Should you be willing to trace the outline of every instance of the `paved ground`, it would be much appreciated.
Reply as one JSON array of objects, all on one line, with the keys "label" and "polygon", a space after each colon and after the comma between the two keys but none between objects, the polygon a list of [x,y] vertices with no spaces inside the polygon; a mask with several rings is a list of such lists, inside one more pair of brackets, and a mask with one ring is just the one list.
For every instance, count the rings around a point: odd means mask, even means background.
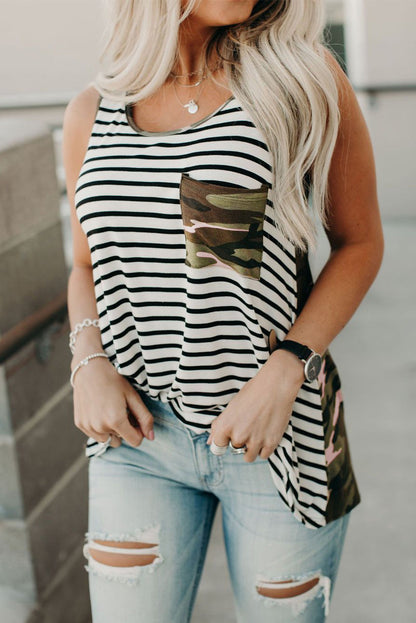
[{"label": "paved ground", "polygon": [[[333,343],[330,349],[342,376],[346,420],[354,466],[363,501],[352,513],[328,623],[411,623],[415,620],[416,540],[413,535],[416,516],[416,435],[416,358],[415,315],[416,291],[414,274],[416,265],[416,220],[384,221],[386,247],[383,265],[375,282],[351,321]],[[221,517],[218,512],[193,616],[192,623],[205,623],[216,621],[235,623],[231,593],[222,542]],[[315,272],[321,264],[326,248],[324,243],[313,265]]]}]

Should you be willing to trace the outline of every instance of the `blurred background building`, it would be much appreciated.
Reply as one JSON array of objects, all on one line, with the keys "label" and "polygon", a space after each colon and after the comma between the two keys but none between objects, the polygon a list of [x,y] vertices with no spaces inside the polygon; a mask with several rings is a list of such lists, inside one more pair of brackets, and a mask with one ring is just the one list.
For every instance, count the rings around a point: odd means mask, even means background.
[{"label": "blurred background building", "polygon": [[[327,0],[328,25],[328,40],[338,55],[340,62],[345,61],[348,75],[357,92],[370,129],[376,155],[382,213],[413,214],[416,179],[415,160],[412,155],[416,137],[414,114],[416,99],[416,39],[412,30],[416,12],[416,3],[411,0]],[[40,0],[34,3],[29,0],[2,0],[0,7],[1,26],[0,51],[2,61],[0,68],[0,115],[34,113],[57,129],[61,125],[64,104],[92,80],[98,65],[98,57],[102,28],[100,0]]]},{"label": "blurred background building", "polygon": [[[87,483],[82,434],[73,424],[69,375],[68,322],[65,305],[66,279],[72,263],[68,207],[61,156],[62,118],[69,99],[88,85],[97,70],[102,29],[101,0],[0,0],[0,303],[0,559],[0,619],[2,623],[88,623],[90,619],[81,544],[86,524]],[[415,464],[413,447],[416,361],[409,337],[414,335],[414,270],[416,255],[416,160],[413,153],[416,140],[416,77],[415,0],[327,0],[326,38],[352,82],[368,125],[376,157],[379,197],[386,239],[386,251],[382,270],[357,313],[331,347],[343,376],[350,445],[363,500],[351,524],[339,576],[342,587],[334,596],[329,623],[410,621],[414,619],[413,582],[416,572],[415,541],[413,535]],[[219,522],[217,517],[192,623],[213,621],[235,623]],[[328,252],[328,243],[322,235],[319,253],[311,261],[316,275]]]}]

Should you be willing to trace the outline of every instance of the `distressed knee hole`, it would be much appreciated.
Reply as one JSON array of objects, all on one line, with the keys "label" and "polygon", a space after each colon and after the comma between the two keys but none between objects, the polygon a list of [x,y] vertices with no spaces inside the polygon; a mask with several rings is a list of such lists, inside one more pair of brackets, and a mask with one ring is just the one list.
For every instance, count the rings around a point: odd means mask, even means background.
[{"label": "distressed knee hole", "polygon": [[297,582],[294,580],[287,580],[279,582],[262,582],[256,586],[257,591],[262,595],[267,597],[283,599],[300,595],[310,590],[319,583],[319,576],[317,576],[308,581],[303,581]]},{"label": "distressed knee hole", "polygon": [[299,614],[304,611],[309,603],[320,595],[323,597],[322,604],[325,610],[326,617],[329,612],[330,593],[331,581],[329,577],[322,575],[318,571],[311,574],[305,575],[301,577],[288,579],[274,580],[259,579],[256,583],[256,590],[258,594],[258,599],[262,600],[266,606],[278,605],[291,607],[294,614]]},{"label": "distressed knee hole", "polygon": [[136,530],[134,534],[111,535],[106,533],[86,533],[86,541],[83,548],[83,554],[89,560],[89,564],[83,566],[86,570],[106,578],[132,584],[137,583],[140,575],[145,570],[152,573],[154,569],[163,559],[160,553],[158,539],[158,528],[151,527],[145,531]]},{"label": "distressed knee hole", "polygon": [[89,551],[91,556],[100,563],[118,567],[124,567],[143,566],[151,564],[157,558],[158,552],[158,543],[126,542],[109,541],[94,539],[89,542]]}]

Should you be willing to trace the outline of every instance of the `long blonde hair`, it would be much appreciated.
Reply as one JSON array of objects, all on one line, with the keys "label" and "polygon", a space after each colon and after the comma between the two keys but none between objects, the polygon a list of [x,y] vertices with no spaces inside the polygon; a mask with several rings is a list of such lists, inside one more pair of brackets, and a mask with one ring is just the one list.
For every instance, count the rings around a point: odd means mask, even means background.
[{"label": "long blonde hair", "polygon": [[[327,50],[323,42],[324,18],[323,0],[258,0],[248,20],[242,23],[217,28],[204,48],[207,62],[213,51],[223,60],[227,84],[263,134],[271,155],[273,182],[270,192],[273,203],[275,223],[286,238],[302,250],[316,247],[316,215],[326,227],[328,208],[328,174],[339,126],[338,90],[335,75],[326,58]],[[196,6],[199,0],[188,0],[186,8],[182,9],[180,0],[107,0],[107,17],[99,72],[92,83],[102,96],[128,104],[148,97],[164,84],[177,59],[181,24]]]}]

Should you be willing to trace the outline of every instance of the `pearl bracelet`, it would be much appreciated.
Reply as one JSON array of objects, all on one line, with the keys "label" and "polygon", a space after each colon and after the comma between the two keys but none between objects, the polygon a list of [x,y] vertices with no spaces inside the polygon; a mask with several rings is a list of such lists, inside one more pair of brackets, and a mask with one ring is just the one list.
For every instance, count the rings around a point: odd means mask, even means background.
[{"label": "pearl bracelet", "polygon": [[72,372],[70,378],[70,382],[73,388],[74,386],[74,378],[77,371],[83,366],[84,366],[88,365],[89,361],[94,358],[99,357],[103,357],[108,358],[108,355],[104,353],[94,353],[87,356],[82,360],[78,363]]},{"label": "pearl bracelet", "polygon": [[80,323],[75,324],[74,330],[70,332],[69,337],[69,346],[72,354],[74,354],[75,346],[75,342],[77,334],[83,329],[92,326],[99,328],[99,319],[97,318],[94,319],[86,318]]}]

